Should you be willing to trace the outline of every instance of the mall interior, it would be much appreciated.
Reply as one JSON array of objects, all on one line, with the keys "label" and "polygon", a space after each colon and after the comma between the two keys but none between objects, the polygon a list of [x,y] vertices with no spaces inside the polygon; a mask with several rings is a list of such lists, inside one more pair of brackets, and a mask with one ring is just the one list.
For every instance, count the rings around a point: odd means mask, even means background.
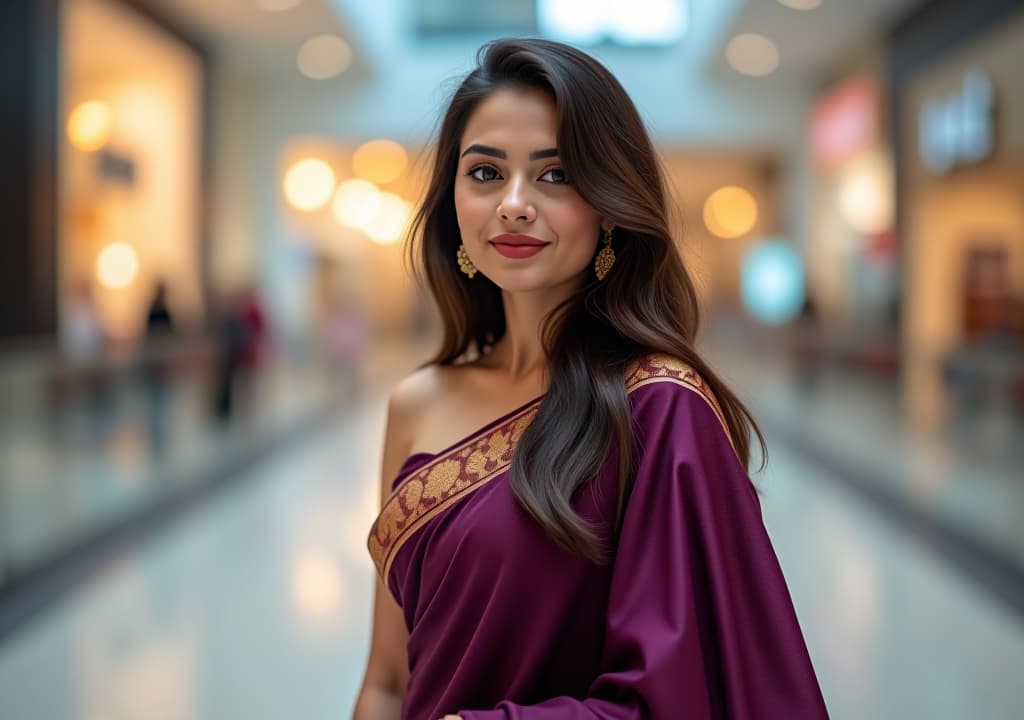
[{"label": "mall interior", "polygon": [[368,657],[375,572],[366,536],[380,508],[381,456],[390,389],[437,353],[443,329],[433,299],[404,259],[411,221],[426,186],[440,113],[484,42],[511,35],[567,41],[600,59],[619,79],[643,116],[667,175],[681,255],[697,283],[703,317],[697,348],[751,409],[768,438],[768,466],[750,471],[831,717],[842,720],[1024,718],[1024,472],[1024,3],[1019,0],[492,0],[4,0],[0,13],[4,57],[0,205],[9,233],[0,247],[0,716],[5,720],[323,719],[350,717]]}]

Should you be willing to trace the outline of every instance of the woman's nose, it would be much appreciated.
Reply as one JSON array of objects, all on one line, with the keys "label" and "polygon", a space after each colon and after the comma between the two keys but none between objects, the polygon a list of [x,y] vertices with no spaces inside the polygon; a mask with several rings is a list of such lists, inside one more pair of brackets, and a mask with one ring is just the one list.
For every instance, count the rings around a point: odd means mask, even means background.
[{"label": "woman's nose", "polygon": [[526,195],[523,180],[513,180],[508,184],[506,192],[497,208],[497,213],[500,219],[507,221],[531,221],[535,218],[536,212]]}]

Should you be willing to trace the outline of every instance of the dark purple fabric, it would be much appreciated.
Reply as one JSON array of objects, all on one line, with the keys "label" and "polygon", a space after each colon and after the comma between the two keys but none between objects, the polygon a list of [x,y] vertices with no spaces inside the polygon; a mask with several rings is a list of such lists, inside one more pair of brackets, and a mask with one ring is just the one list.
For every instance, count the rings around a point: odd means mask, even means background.
[{"label": "dark purple fabric", "polygon": [[[715,413],[701,395],[668,379],[636,387],[629,396],[638,439],[639,464],[613,563],[602,568],[558,548],[518,506],[503,473],[431,519],[399,549],[387,581],[402,608],[409,632],[410,679],[402,714],[403,720],[434,720],[456,712],[465,720],[550,720],[651,718],[663,720],[828,718],[781,570],[763,525],[757,496]],[[615,507],[617,458],[613,452],[599,477],[574,497],[575,510],[593,522],[612,522]],[[396,483],[435,456],[419,454],[408,459]]]}]

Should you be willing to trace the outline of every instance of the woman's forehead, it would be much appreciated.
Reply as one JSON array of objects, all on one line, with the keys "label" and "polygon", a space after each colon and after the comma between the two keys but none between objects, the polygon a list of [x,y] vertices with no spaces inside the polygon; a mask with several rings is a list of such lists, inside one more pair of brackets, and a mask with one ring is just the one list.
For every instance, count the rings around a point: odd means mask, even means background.
[{"label": "woman's forehead", "polygon": [[500,88],[479,103],[468,119],[460,144],[460,154],[471,144],[483,144],[513,153],[520,151],[526,152],[556,146],[558,124],[557,109],[553,100],[541,90]]}]

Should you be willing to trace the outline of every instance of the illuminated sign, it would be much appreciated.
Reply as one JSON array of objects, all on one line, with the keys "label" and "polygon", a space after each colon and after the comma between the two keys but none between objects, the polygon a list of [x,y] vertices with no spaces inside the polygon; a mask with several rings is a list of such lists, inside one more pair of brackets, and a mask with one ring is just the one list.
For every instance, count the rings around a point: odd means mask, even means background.
[{"label": "illuminated sign", "polygon": [[831,172],[842,166],[846,161],[876,144],[878,140],[880,123],[879,92],[876,83],[870,76],[861,74],[851,77],[832,90],[813,107],[810,120],[810,134],[812,157],[817,168],[825,172]]},{"label": "illuminated sign", "polygon": [[743,304],[754,317],[766,325],[779,325],[795,317],[803,306],[805,295],[805,272],[801,256],[791,244],[781,239],[765,238],[750,247],[744,255],[742,262],[741,289]]},{"label": "illuminated sign", "polygon": [[992,153],[994,141],[994,89],[990,77],[981,69],[971,69],[966,72],[960,89],[943,98],[924,103],[919,118],[919,151],[924,166],[933,173],[944,174],[959,166],[977,162],[986,158]]}]

